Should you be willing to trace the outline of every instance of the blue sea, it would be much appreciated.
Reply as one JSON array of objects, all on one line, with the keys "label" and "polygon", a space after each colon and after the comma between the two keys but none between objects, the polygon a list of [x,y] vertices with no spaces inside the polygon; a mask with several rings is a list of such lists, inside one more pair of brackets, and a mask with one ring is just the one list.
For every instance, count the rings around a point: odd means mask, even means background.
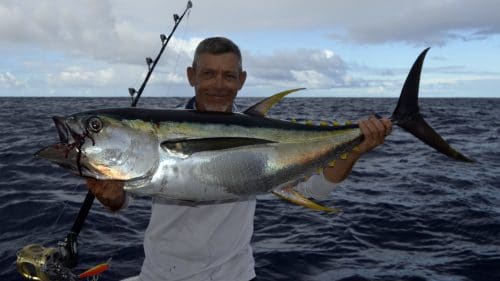
[{"label": "blue sea", "polygon": [[[500,99],[422,99],[420,103],[422,113],[430,124],[453,146],[478,162],[472,164],[453,161],[439,154],[399,128],[395,128],[385,144],[360,159],[349,178],[331,193],[330,198],[320,203],[342,209],[341,214],[328,214],[316,212],[290,204],[270,195],[262,195],[258,199],[255,221],[255,231],[252,242],[256,264],[257,280],[443,280],[500,281]],[[98,108],[128,106],[131,101],[126,98],[0,98],[0,280],[22,280],[15,267],[16,251],[33,242],[53,247],[64,238],[71,227],[87,191],[81,179],[44,160],[34,158],[33,154],[42,147],[59,139],[50,117]],[[116,213],[108,212],[96,200],[79,237],[80,262],[75,271],[79,272],[112,258],[111,267],[99,280],[116,280],[138,274],[143,260],[142,238],[150,216],[150,198],[137,198],[126,210]],[[271,110],[270,117],[282,119],[341,121],[356,120],[376,113],[389,116],[396,104],[396,99],[288,98]],[[142,98],[139,107],[170,108],[182,106],[187,100],[182,98]],[[259,99],[242,97],[237,103],[245,107]]]}]

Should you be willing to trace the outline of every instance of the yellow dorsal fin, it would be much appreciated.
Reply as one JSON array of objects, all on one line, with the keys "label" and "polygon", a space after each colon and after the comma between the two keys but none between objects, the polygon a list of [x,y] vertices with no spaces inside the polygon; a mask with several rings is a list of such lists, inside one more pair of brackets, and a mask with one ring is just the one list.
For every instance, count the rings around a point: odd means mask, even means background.
[{"label": "yellow dorsal fin", "polygon": [[327,207],[321,205],[305,197],[301,194],[295,190],[294,191],[293,187],[288,186],[280,189],[272,191],[272,193],[283,199],[298,205],[302,206],[318,211],[322,211],[336,213],[340,211],[340,210]]},{"label": "yellow dorsal fin", "polygon": [[243,112],[245,114],[254,116],[265,117],[268,111],[277,103],[284,97],[289,94],[297,91],[305,89],[306,88],[297,88],[295,89],[287,90],[276,94],[272,96],[260,101]]}]

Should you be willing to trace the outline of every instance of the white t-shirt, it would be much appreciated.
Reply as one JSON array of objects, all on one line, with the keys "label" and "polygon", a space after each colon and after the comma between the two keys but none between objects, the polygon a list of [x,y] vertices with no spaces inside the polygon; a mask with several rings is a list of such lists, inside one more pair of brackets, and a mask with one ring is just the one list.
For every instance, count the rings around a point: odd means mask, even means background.
[{"label": "white t-shirt", "polygon": [[253,222],[256,202],[254,197],[247,200],[227,203],[192,206],[176,205],[161,199],[153,199],[152,212],[150,222],[145,234],[144,244],[145,258],[141,271],[140,280],[144,281],[171,280],[190,280],[194,281],[219,280],[223,281],[244,280],[250,280],[255,277],[253,256],[250,242],[253,232]]}]

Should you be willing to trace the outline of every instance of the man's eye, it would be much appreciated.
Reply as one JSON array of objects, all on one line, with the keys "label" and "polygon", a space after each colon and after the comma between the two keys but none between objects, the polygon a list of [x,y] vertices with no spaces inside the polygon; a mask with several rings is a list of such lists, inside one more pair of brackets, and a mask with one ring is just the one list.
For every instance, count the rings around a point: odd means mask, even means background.
[{"label": "man's eye", "polygon": [[207,72],[202,72],[202,77],[207,78],[209,78],[214,77],[214,73],[209,71],[205,71]]},{"label": "man's eye", "polygon": [[231,80],[235,80],[237,79],[237,75],[233,74],[226,74],[226,79]]}]

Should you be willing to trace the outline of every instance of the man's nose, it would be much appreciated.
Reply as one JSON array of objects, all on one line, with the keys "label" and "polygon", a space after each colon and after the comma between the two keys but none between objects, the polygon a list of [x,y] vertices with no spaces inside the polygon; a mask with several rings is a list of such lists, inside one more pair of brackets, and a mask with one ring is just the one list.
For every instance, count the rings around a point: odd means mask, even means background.
[{"label": "man's nose", "polygon": [[215,80],[215,86],[218,88],[222,88],[223,86],[223,75],[220,73],[216,75]]}]

